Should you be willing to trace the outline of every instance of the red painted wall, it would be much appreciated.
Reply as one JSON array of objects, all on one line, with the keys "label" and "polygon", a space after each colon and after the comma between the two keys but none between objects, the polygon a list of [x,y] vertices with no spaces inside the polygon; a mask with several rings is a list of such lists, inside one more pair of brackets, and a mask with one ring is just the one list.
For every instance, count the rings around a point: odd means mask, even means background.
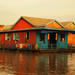
[{"label": "red painted wall", "polygon": [[12,30],[19,29],[32,28],[33,26],[27,22],[25,20],[21,18],[13,27]]},{"label": "red painted wall", "polygon": [[[28,39],[26,44],[29,44],[27,43],[32,44],[32,47],[34,47],[36,43],[36,31],[29,31],[29,41]],[[1,42],[3,45],[4,43],[6,48],[8,45],[6,45],[8,42],[10,47],[12,47],[12,43],[15,43],[16,44],[15,40],[13,40],[13,33],[11,33],[11,40],[5,40],[5,34],[1,34]],[[25,32],[19,32],[19,41],[18,39],[17,44],[25,44]]]},{"label": "red painted wall", "polygon": [[28,43],[32,43],[33,47],[36,43],[36,31],[31,31],[29,35],[30,39],[26,42]]},{"label": "red painted wall", "polygon": [[[27,40],[27,45],[28,43],[32,44],[33,48],[36,43],[36,31],[30,31],[29,34],[29,40]],[[19,33],[20,37],[20,38],[18,42],[19,43],[25,44],[25,32],[21,32]]]},{"label": "red painted wall", "polygon": [[1,36],[1,43],[5,43],[5,40],[4,42],[5,38],[5,34],[2,33]]},{"label": "red painted wall", "polygon": [[8,45],[8,43],[10,43],[9,46],[12,47],[12,45],[11,44],[16,42],[13,40],[13,33],[11,33],[11,40],[5,40],[5,33],[2,33],[1,35],[0,33],[1,37],[1,44],[5,44],[3,46],[7,47]]},{"label": "red painted wall", "polygon": [[[1,33],[1,43],[5,44],[5,47],[9,46],[6,44],[8,43],[10,48],[11,46],[12,48],[12,43],[15,43],[15,47],[17,42],[18,45],[19,44],[25,44],[25,31],[23,32],[19,32],[19,40],[16,42],[17,41],[13,40],[13,31],[11,34],[11,40],[5,40],[5,33]],[[12,30],[19,29],[21,29],[32,28],[33,26],[22,18],[20,18],[18,22],[13,26]],[[27,40],[27,45],[28,43],[32,44],[33,47],[36,43],[36,31],[29,31],[29,40]]]}]

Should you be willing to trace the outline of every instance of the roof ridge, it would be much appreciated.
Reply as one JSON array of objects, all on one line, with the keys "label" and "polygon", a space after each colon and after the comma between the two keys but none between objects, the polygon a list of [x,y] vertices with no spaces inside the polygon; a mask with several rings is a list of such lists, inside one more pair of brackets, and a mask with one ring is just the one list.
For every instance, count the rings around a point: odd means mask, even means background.
[{"label": "roof ridge", "polygon": [[60,23],[66,23],[67,22],[72,23],[74,21],[63,21]]},{"label": "roof ridge", "polygon": [[36,26],[34,25],[29,21],[25,18],[23,17],[21,17],[33,26]]},{"label": "roof ridge", "polygon": [[26,16],[22,16],[20,17],[25,17],[34,18],[43,19],[54,20],[54,19],[45,18],[41,17],[36,17]]},{"label": "roof ridge", "polygon": [[65,27],[69,26],[70,24],[74,24],[74,22],[70,23],[64,26]]},{"label": "roof ridge", "polygon": [[50,23],[54,22],[54,20],[50,22],[49,22],[46,24],[44,25],[52,24]]},{"label": "roof ridge", "polygon": [[73,23],[70,23],[64,26],[65,27],[66,27],[70,25],[71,24]]},{"label": "roof ridge", "polygon": [[57,21],[58,20],[52,19],[54,20],[48,23],[47,24],[47,25],[50,24],[55,21],[56,22],[61,26],[63,27],[64,26]]},{"label": "roof ridge", "polygon": [[[36,27],[39,26],[45,26],[45,25],[53,22],[54,20],[55,19],[50,19],[42,18],[32,17],[22,16],[22,18],[31,24]],[[30,21],[32,19],[36,21],[37,19],[37,22],[41,21],[39,22],[43,21],[47,21],[48,22],[44,24],[40,24],[36,25],[35,23],[32,23],[32,21]],[[29,18],[30,20],[28,20]]]},{"label": "roof ridge", "polygon": [[55,21],[61,26],[62,26],[63,29],[64,27],[61,23],[56,20]]}]

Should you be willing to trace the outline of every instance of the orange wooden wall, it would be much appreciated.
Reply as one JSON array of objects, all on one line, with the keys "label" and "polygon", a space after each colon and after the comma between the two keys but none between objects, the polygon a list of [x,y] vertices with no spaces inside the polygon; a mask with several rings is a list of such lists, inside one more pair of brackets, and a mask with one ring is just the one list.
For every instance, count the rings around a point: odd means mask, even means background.
[{"label": "orange wooden wall", "polygon": [[69,33],[68,36],[68,44],[75,44],[75,34]]}]

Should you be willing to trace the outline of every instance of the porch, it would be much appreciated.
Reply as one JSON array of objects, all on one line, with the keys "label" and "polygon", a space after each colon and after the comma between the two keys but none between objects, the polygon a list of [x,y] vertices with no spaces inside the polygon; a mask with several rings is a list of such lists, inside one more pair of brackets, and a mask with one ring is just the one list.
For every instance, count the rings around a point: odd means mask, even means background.
[{"label": "porch", "polygon": [[36,39],[37,45],[38,43],[38,48],[41,49],[60,49],[67,48],[68,47],[67,43],[67,39],[68,33],[67,32],[55,31],[38,31],[36,35],[37,35]]}]

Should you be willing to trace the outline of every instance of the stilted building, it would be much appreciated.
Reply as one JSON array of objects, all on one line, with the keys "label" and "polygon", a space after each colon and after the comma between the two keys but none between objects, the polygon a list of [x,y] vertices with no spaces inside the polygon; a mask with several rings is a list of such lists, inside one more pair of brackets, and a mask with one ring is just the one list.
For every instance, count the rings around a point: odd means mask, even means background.
[{"label": "stilted building", "polygon": [[66,48],[67,50],[69,43],[71,44],[69,48],[70,48],[73,43],[71,41],[71,43],[69,42],[71,37],[68,37],[72,34],[73,37],[75,32],[75,31],[74,27],[75,29],[75,25],[74,23],[70,23],[70,25],[68,24],[69,25],[65,24],[64,26],[64,23],[59,23],[58,21],[51,19],[47,19],[41,18],[29,17],[23,16],[13,25],[11,25],[7,27],[8,26],[4,26],[2,29],[2,31],[0,31],[0,47],[3,48],[9,48],[13,49],[18,48],[22,49],[26,48],[31,49],[41,49],[39,50],[44,49],[57,49]]}]

